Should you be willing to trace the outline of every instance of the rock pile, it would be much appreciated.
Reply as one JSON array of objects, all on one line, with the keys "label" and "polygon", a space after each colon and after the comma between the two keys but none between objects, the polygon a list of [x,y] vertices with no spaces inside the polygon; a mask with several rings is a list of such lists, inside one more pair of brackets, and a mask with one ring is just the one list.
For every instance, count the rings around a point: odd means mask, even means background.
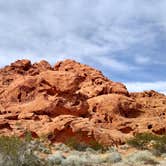
[{"label": "rock pile", "polygon": [[18,60],[10,65],[0,69],[0,135],[10,135],[15,134],[21,136],[27,130],[31,131],[34,137],[46,136],[53,142],[63,142],[70,137],[75,137],[79,140],[88,143],[94,140],[105,145],[120,144],[124,142],[127,138],[131,137],[136,133],[149,131],[158,134],[164,134],[166,131],[166,96],[163,95],[154,91],[150,91],[139,93],[129,93],[125,86],[121,83],[114,82],[105,77],[101,72],[86,65],[84,65],[72,60],[66,60],[56,63],[53,68],[48,62],[44,61],[32,64],[29,60]]}]

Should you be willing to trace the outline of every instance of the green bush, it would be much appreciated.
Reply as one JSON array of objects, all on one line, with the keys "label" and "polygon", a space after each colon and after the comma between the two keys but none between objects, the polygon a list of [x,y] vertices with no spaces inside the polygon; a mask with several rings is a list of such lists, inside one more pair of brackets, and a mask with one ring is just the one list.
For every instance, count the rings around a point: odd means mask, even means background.
[{"label": "green bush", "polygon": [[150,133],[139,133],[141,134],[136,134],[134,138],[129,139],[127,142],[128,144],[134,147],[142,150],[146,150],[146,149],[155,151],[159,154],[164,153],[166,152],[166,135],[157,135]]},{"label": "green bush", "polygon": [[153,147],[159,154],[164,153],[166,153],[166,135],[165,135],[158,137],[158,138],[155,142],[153,146]]},{"label": "green bush", "polygon": [[98,150],[105,151],[109,148],[105,147],[101,144],[96,141],[95,140],[91,141],[87,144],[85,142],[81,142],[75,138],[73,137],[69,138],[65,143],[66,145],[73,149],[80,151],[84,151],[88,148],[91,148],[96,151]]},{"label": "green bush", "polygon": [[71,148],[79,151],[85,151],[88,146],[86,143],[78,141],[75,137],[73,137],[69,138],[68,140],[66,140],[65,144]]},{"label": "green bush", "polygon": [[103,146],[103,145],[96,141],[91,141],[90,143],[90,147],[95,150],[98,151],[96,150],[106,151],[107,149],[108,148]]},{"label": "green bush", "polygon": [[132,138],[127,141],[128,144],[139,149],[144,150],[148,148],[148,144],[151,142],[149,141],[156,140],[157,136],[150,133],[138,133],[140,134],[136,134],[134,138]]},{"label": "green bush", "polygon": [[33,155],[35,154],[33,153],[36,148],[36,146],[32,146],[31,143],[31,137],[28,133],[25,137],[25,139],[20,139],[19,137],[13,136],[10,137],[6,136],[1,136],[0,139],[0,155],[1,157],[0,162],[0,166],[29,166],[29,165],[33,166],[37,166],[42,165],[42,164],[37,156]]}]

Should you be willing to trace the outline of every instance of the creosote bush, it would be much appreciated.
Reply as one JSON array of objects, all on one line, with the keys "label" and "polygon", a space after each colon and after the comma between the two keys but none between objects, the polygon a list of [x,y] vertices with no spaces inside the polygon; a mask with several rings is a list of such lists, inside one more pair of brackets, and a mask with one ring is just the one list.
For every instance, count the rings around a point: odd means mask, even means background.
[{"label": "creosote bush", "polygon": [[35,151],[37,147],[35,145],[31,145],[31,142],[32,138],[30,133],[28,132],[27,132],[24,139],[20,139],[19,137],[15,136],[7,137],[9,136],[1,136],[0,139],[0,166],[29,166],[29,165],[33,166],[37,166],[41,165],[42,166],[42,164],[38,157],[34,155],[34,151]]},{"label": "creosote bush", "polygon": [[121,161],[122,159],[121,155],[119,155],[121,154],[117,152],[113,152],[111,153],[107,153],[106,156],[106,162],[111,163],[116,163]]},{"label": "creosote bush", "polygon": [[75,137],[73,137],[69,138],[69,139],[65,141],[65,144],[71,148],[79,151],[85,151],[87,147],[87,146],[88,145],[83,142],[78,141]]},{"label": "creosote bush", "polygon": [[95,150],[98,151],[96,150],[100,150],[104,152],[105,151],[109,148],[104,146],[103,145],[96,141],[91,141],[90,143],[90,147]]},{"label": "creosote bush", "polygon": [[89,143],[89,144],[84,143],[86,142],[81,142],[75,138],[73,137],[69,138],[68,140],[66,140],[65,144],[71,148],[79,151],[84,151],[88,148],[91,148],[96,151],[98,150],[105,151],[109,148],[107,147],[105,147],[101,144],[94,140],[90,142]]},{"label": "creosote bush", "polygon": [[49,165],[49,166],[62,165],[63,160],[65,159],[61,152],[62,151],[57,151],[55,154],[49,155],[48,160],[47,158]]},{"label": "creosote bush", "polygon": [[154,158],[152,154],[152,153],[147,150],[143,150],[145,151],[138,151],[128,156],[128,160],[131,161],[135,162],[140,161],[148,161],[153,159]]},{"label": "creosote bush", "polygon": [[156,140],[156,135],[154,135],[150,133],[139,133],[135,135],[136,136],[132,138],[127,141],[128,144],[139,149],[143,150],[148,149],[148,144],[151,142],[149,141]]},{"label": "creosote bush", "polygon": [[157,135],[150,133],[138,133],[140,134],[136,134],[135,137],[128,140],[127,143],[132,146],[138,149],[145,150],[147,150],[145,149],[155,151],[158,153],[156,154],[166,153],[166,135]]}]

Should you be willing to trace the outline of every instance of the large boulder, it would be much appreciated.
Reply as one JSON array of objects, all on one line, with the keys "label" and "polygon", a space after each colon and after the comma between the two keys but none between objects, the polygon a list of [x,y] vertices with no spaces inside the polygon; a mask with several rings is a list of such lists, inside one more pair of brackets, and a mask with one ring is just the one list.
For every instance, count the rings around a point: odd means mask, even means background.
[{"label": "large boulder", "polygon": [[128,92],[126,88],[123,84],[119,83],[116,83],[110,80],[103,75],[102,72],[92,68],[86,65],[78,63],[72,60],[67,60],[59,62],[54,66],[54,70],[59,71],[64,71],[69,72],[76,73],[80,76],[84,78],[84,81],[80,84],[80,88],[79,92],[85,95],[89,98],[97,96],[104,94],[114,93],[128,95]]}]

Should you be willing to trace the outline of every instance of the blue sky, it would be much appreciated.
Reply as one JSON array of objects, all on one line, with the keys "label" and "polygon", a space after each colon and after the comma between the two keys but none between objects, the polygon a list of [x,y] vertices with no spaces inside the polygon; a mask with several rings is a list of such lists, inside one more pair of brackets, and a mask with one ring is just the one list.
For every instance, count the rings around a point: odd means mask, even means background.
[{"label": "blue sky", "polygon": [[139,91],[153,89],[166,93],[166,79],[165,75],[166,67],[166,0],[76,0],[4,0],[0,0],[0,67],[6,65],[17,59],[27,58],[35,62],[44,59],[53,64],[58,60],[62,60],[68,58],[77,60],[97,68],[103,72],[108,77],[112,80],[125,83],[130,91]]}]

